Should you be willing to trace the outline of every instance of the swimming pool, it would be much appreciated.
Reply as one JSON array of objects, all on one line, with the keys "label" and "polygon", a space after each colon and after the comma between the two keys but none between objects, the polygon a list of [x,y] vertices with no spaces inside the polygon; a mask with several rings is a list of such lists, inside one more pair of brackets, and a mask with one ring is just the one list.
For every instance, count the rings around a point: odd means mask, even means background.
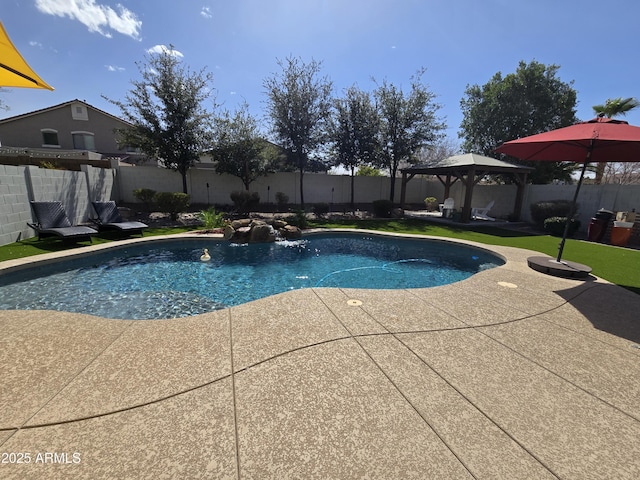
[{"label": "swimming pool", "polygon": [[[0,309],[44,309],[84,313],[115,319],[156,319],[188,316],[237,305],[293,289],[319,287],[387,289],[432,287],[460,281],[482,270],[502,265],[505,261],[486,250],[445,241],[352,233],[333,233],[307,236],[303,240],[261,244],[239,245],[216,239],[187,239],[139,244],[116,250],[90,254],[80,258],[32,268],[0,276]],[[205,247],[211,256],[210,262],[200,261]]]}]

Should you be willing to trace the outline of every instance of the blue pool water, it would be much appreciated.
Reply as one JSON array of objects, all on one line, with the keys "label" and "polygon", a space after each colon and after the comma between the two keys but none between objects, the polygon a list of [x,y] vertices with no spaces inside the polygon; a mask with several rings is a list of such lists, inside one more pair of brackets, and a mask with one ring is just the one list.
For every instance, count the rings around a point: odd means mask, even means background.
[{"label": "blue pool water", "polygon": [[[89,255],[79,260],[66,261],[0,276],[0,309],[44,309],[86,313],[109,318],[132,319],[156,319],[188,316],[236,305],[290,290],[309,287],[331,287],[389,289],[431,287],[460,281],[479,271],[504,264],[501,258],[481,249],[433,240],[346,234],[313,235],[304,240],[266,244],[236,245],[211,239],[185,240],[133,246],[113,251]],[[210,262],[200,262],[204,247],[209,249]]]}]

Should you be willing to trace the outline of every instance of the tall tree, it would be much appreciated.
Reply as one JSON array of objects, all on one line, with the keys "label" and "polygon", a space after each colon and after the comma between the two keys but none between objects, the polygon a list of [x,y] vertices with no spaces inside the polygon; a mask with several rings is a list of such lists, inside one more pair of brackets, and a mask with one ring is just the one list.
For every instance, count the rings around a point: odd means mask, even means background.
[{"label": "tall tree", "polygon": [[144,62],[137,64],[142,79],[131,82],[133,87],[122,101],[105,98],[120,109],[125,120],[132,124],[131,128],[118,131],[120,144],[138,147],[149,157],[159,159],[164,166],[181,174],[184,193],[188,193],[186,176],[188,171],[199,158],[200,154],[209,146],[210,134],[208,127],[213,115],[202,106],[203,102],[211,96],[212,75],[204,70],[193,72],[181,65],[180,56],[171,46],[158,53],[148,53]]},{"label": "tall tree", "polygon": [[[636,99],[632,97],[625,98],[620,97],[612,99],[607,99],[604,105],[595,105],[592,107],[596,115],[611,118],[621,115],[624,116],[630,111],[640,106],[640,102]],[[599,162],[596,168],[595,183],[598,184],[602,183],[606,168],[607,162]]]},{"label": "tall tree", "polygon": [[[555,129],[576,123],[576,92],[572,86],[573,82],[563,82],[557,76],[559,66],[553,65],[547,66],[534,60],[528,64],[521,60],[515,73],[504,76],[498,71],[484,86],[473,85],[467,86],[464,97],[461,101],[461,107],[464,117],[460,127],[459,137],[463,139],[462,149],[466,152],[473,152],[496,158],[495,148],[506,141]],[[536,169],[530,177],[533,183],[548,183],[559,176],[558,165],[552,162],[531,162],[531,166]]]},{"label": "tall tree", "polygon": [[376,110],[369,93],[363,91],[355,86],[346,89],[344,98],[334,99],[334,113],[329,131],[330,140],[333,146],[333,152],[335,159],[335,163],[349,169],[351,178],[351,187],[350,202],[353,209],[354,204],[354,181],[357,168],[374,160],[377,149],[377,136],[379,129],[379,123]]},{"label": "tall tree", "polygon": [[421,80],[426,69],[420,69],[411,79],[411,89],[409,93],[405,94],[402,89],[384,80],[382,84],[374,91],[380,123],[378,138],[380,147],[379,166],[388,169],[390,176],[390,200],[394,201],[396,175],[401,162],[413,162],[414,156],[421,148],[434,143],[443,137],[442,131],[446,128],[445,123],[437,117],[437,113],[441,106],[435,102],[435,96]]},{"label": "tall tree", "polygon": [[226,173],[240,178],[247,192],[251,183],[261,176],[267,175],[272,170],[273,156],[269,154],[274,150],[269,148],[270,144],[261,136],[257,120],[251,115],[248,109],[248,105],[245,103],[232,115],[227,109],[214,119],[214,146],[211,151],[213,158],[216,163],[216,171],[221,174]]},{"label": "tall tree", "polygon": [[278,59],[277,63],[283,70],[264,80],[263,84],[268,98],[267,111],[272,121],[273,131],[280,145],[284,148],[290,161],[295,164],[300,173],[300,202],[304,207],[304,195],[303,178],[310,156],[322,146],[326,137],[326,125],[330,114],[332,85],[328,77],[320,77],[321,63],[311,60],[308,64],[297,58],[289,57],[284,61]]}]

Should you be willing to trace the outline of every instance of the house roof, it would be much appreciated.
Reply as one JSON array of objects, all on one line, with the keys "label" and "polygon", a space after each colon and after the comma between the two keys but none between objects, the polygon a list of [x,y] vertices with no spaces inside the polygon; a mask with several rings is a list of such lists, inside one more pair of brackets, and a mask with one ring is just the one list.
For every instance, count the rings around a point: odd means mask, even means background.
[{"label": "house roof", "polygon": [[451,156],[441,160],[433,162],[411,166],[402,170],[403,173],[416,174],[429,174],[434,175],[451,173],[455,171],[468,171],[474,168],[479,171],[484,171],[488,173],[522,173],[529,172],[532,168],[507,162],[473,153]]},{"label": "house roof", "polygon": [[128,125],[132,125],[130,123],[118,117],[107,112],[97,108],[89,104],[84,101],[78,99],[74,99],[60,104],[14,116],[3,119],[0,120],[0,124],[7,123],[24,118],[31,116],[38,115],[43,113],[70,106],[75,103],[80,103],[84,105],[88,108]]}]

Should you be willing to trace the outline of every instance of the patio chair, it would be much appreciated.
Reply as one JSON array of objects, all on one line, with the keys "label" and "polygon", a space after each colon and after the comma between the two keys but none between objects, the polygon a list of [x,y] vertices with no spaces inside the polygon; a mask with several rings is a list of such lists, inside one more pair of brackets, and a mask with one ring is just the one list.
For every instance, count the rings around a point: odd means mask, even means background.
[{"label": "patio chair", "polygon": [[98,216],[99,217],[90,219],[98,228],[98,230],[109,230],[107,229],[117,230],[128,235],[138,234],[143,235],[143,229],[148,228],[148,225],[137,221],[124,221],[120,214],[114,201],[110,201],[102,202],[93,200],[92,205]]},{"label": "patio chair", "polygon": [[455,203],[453,198],[449,197],[449,198],[445,199],[443,204],[441,204],[440,209],[442,213],[442,217],[444,218],[448,218],[452,217],[455,206]]},{"label": "patio chair", "polygon": [[488,212],[490,211],[493,206],[495,202],[492,200],[483,208],[472,208],[471,215],[472,219],[478,219],[482,220],[495,221],[495,218],[488,216]]},{"label": "patio chair", "polygon": [[30,202],[35,219],[35,223],[26,223],[37,232],[39,240],[45,237],[56,236],[66,240],[77,241],[88,238],[91,242],[91,235],[99,233],[94,229],[87,226],[74,226],[70,221],[60,201],[44,202],[40,202],[32,201]]}]

